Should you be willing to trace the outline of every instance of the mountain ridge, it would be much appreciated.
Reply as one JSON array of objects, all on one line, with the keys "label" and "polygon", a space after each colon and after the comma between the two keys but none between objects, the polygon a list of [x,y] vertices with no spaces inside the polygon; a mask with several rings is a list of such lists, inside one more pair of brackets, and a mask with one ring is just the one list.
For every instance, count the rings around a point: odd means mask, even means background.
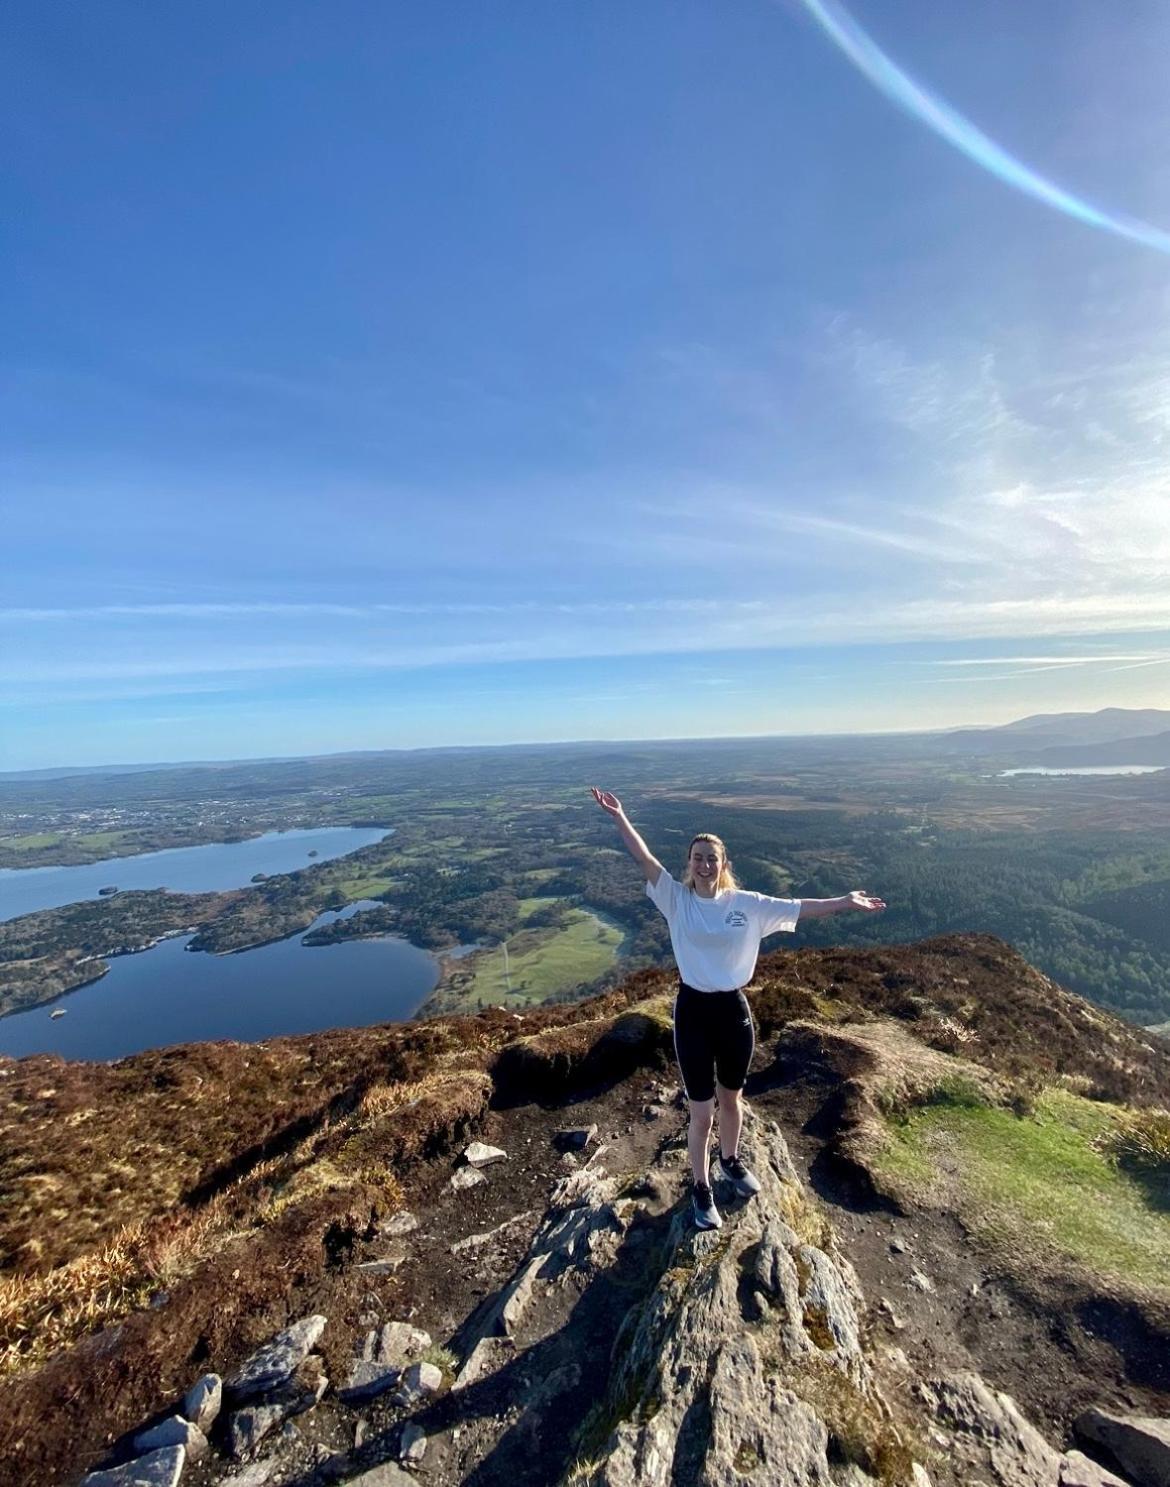
[{"label": "mountain ridge", "polygon": [[[227,1371],[278,1326],[311,1309],[330,1316],[325,1355],[329,1378],[342,1378],[374,1285],[389,1317],[410,1309],[466,1364],[477,1273],[452,1275],[450,1246],[504,1224],[478,1261],[487,1306],[524,1255],[524,1241],[565,1169],[550,1142],[560,1124],[593,1122],[620,1165],[651,1173],[655,1151],[678,1150],[683,1113],[661,1081],[670,1077],[669,975],[648,970],[593,1001],[516,1016],[504,1011],[245,1044],[186,1045],[95,1067],[44,1056],[1,1061],[0,1183],[14,1197],[0,1218],[7,1373],[0,1392],[0,1482],[70,1483],[209,1364]],[[753,993],[762,1048],[749,1098],[763,1120],[780,1116],[805,1168],[811,1214],[826,1193],[859,1258],[880,1224],[906,1222],[936,1276],[975,1273],[953,1213],[895,1192],[857,1135],[886,1099],[908,1100],[907,1110],[935,1108],[907,1072],[913,1062],[958,1079],[976,1051],[989,1099],[1002,1111],[1053,1083],[1138,1109],[1170,1104],[1170,1046],[1062,991],[996,940],[973,934],[869,951],[806,950],[763,957]],[[1076,1369],[1051,1348],[1049,1373],[1084,1403],[1132,1397],[1153,1408],[1170,1388],[1142,1360],[1170,1330],[1159,1301],[1133,1286],[1051,1266],[979,1285],[1004,1315],[982,1316],[988,1338],[1008,1329],[1015,1345],[1031,1335],[1008,1318],[1025,1307],[1040,1340],[1063,1306]],[[485,1461],[503,1468],[502,1435],[477,1436],[486,1454],[477,1466],[454,1442],[455,1396],[431,1418],[435,1481],[493,1481]],[[979,1358],[1051,1432],[1067,1430],[1064,1407],[1011,1358],[989,1346]],[[509,1148],[509,1161],[465,1198],[451,1195],[452,1165],[473,1135]],[[335,1436],[355,1418],[330,1396],[310,1415],[340,1476],[373,1463]],[[421,1215],[420,1238],[382,1272],[358,1269],[387,1252],[380,1230],[408,1207]],[[657,1255],[657,1232],[677,1210],[677,1164],[638,1223]],[[932,1301],[923,1338],[950,1324]],[[192,1468],[194,1484],[221,1480],[206,1463]],[[815,1117],[830,1133],[824,1141],[804,1133]],[[918,1304],[900,1281],[898,1309]],[[951,1363],[969,1346],[953,1336]],[[936,1487],[951,1480],[932,1464]]]}]

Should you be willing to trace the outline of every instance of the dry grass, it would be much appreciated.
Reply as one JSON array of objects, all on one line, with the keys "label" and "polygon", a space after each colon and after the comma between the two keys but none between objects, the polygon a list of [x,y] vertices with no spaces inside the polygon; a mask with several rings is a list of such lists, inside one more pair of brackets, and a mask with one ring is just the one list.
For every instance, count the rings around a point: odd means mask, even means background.
[{"label": "dry grass", "polygon": [[1121,1166],[1163,1179],[1170,1179],[1170,1110],[1149,1109],[1126,1114],[1102,1141],[1101,1148]]}]

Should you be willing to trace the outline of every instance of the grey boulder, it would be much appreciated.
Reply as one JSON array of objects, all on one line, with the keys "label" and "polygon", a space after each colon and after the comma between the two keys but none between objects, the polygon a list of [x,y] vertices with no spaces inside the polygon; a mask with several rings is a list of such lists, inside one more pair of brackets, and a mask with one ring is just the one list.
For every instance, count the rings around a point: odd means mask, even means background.
[{"label": "grey boulder", "polygon": [[83,1479],[82,1487],[176,1487],[185,1463],[186,1453],[183,1445],[174,1445],[150,1453],[122,1466],[89,1474]]},{"label": "grey boulder", "polygon": [[1010,1396],[994,1390],[976,1373],[966,1372],[933,1381],[928,1393],[933,1396],[938,1415],[957,1432],[956,1449],[973,1466],[990,1471],[996,1483],[1004,1487],[1053,1487],[1059,1478],[1060,1456],[1024,1417]]},{"label": "grey boulder", "polygon": [[403,1372],[432,1342],[429,1334],[404,1322],[391,1321],[367,1334],[363,1346],[338,1394],[343,1401],[354,1402],[374,1397],[397,1384]]},{"label": "grey boulder", "polygon": [[224,1390],[230,1400],[237,1403],[259,1395],[291,1377],[319,1340],[327,1323],[326,1317],[318,1314],[301,1319],[282,1331],[249,1357],[241,1367],[225,1381]]},{"label": "grey boulder", "polygon": [[314,1356],[303,1361],[292,1378],[269,1390],[262,1399],[232,1413],[228,1423],[229,1449],[235,1459],[247,1457],[274,1428],[294,1415],[306,1412],[317,1404],[329,1386],[321,1360]]},{"label": "grey boulder", "polygon": [[408,1472],[393,1463],[385,1463],[349,1480],[345,1487],[417,1487],[416,1479]]},{"label": "grey boulder", "polygon": [[218,1374],[210,1373],[200,1378],[188,1391],[184,1398],[180,1414],[196,1425],[206,1436],[219,1413],[222,1402],[222,1380]]},{"label": "grey boulder", "polygon": [[1124,1480],[1080,1452],[1073,1449],[1061,1457],[1059,1487],[1131,1487]]},{"label": "grey boulder", "polygon": [[1074,1423],[1074,1431],[1080,1439],[1105,1447],[1129,1476],[1141,1487],[1170,1487],[1170,1419],[1145,1416],[1123,1416],[1094,1408],[1083,1413]]},{"label": "grey boulder", "polygon": [[208,1447],[206,1436],[198,1426],[178,1413],[133,1437],[133,1449],[141,1454],[173,1446],[182,1446],[186,1448],[187,1460],[194,1461],[201,1459],[206,1454]]}]

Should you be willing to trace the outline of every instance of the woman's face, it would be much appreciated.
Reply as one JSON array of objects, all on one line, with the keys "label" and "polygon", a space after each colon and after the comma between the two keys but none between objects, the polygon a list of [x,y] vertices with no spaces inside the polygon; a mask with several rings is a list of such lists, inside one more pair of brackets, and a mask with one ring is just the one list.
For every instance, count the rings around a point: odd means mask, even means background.
[{"label": "woman's face", "polygon": [[692,843],[689,855],[689,865],[692,876],[696,883],[714,885],[718,879],[722,865],[722,852],[716,844],[709,841],[700,840]]}]

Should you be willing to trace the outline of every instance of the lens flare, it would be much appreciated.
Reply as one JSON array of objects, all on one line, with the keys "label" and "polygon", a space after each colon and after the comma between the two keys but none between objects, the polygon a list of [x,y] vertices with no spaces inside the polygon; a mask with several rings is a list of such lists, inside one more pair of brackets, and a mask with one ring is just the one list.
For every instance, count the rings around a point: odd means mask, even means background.
[{"label": "lens flare", "polygon": [[1007,185],[1077,220],[1170,255],[1170,232],[1123,214],[1109,213],[1049,181],[1003,149],[960,113],[915,81],[889,57],[836,0],[798,0],[802,7],[854,66],[884,95]]}]

